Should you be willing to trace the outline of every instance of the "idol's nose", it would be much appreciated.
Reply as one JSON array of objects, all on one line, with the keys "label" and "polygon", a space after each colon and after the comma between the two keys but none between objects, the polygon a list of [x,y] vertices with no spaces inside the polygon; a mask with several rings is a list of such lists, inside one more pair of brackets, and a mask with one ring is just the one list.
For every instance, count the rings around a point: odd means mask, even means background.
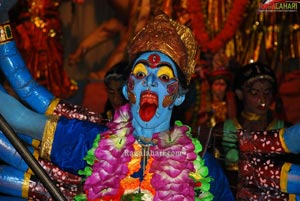
[{"label": "idol's nose", "polygon": [[143,83],[144,86],[149,88],[152,87],[156,87],[158,86],[157,81],[157,79],[155,75],[153,74],[149,74],[145,79]]}]

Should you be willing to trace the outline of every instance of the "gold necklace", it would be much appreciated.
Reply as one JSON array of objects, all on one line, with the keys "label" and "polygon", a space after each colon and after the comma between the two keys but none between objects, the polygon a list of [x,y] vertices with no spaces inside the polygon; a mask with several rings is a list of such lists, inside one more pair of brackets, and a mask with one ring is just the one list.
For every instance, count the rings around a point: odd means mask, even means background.
[{"label": "gold necklace", "polygon": [[247,120],[251,121],[255,121],[264,119],[265,118],[261,115],[259,115],[249,112],[244,112],[244,110],[241,114],[243,118],[245,118]]}]

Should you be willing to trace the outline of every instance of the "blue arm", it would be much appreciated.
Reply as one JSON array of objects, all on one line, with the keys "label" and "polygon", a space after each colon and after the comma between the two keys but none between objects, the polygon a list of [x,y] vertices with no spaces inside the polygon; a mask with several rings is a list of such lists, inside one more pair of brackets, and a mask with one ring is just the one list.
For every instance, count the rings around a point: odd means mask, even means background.
[{"label": "blue arm", "polygon": [[28,104],[32,108],[36,111],[40,113],[45,113],[51,101],[56,97],[45,88],[36,82],[30,73],[19,51],[18,50],[14,41],[9,41],[0,45],[0,67],[11,86],[20,99]]}]

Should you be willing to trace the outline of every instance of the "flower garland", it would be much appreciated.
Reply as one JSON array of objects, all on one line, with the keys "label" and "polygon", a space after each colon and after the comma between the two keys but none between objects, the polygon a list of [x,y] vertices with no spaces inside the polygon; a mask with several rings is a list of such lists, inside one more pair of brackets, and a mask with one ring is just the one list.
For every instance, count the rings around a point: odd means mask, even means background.
[{"label": "flower garland", "polygon": [[149,155],[142,182],[139,178],[135,178],[131,175],[140,169],[142,144],[141,146],[134,137],[129,104],[127,104],[116,111],[114,121],[107,124],[110,129],[100,135],[99,134],[92,147],[85,159],[89,165],[83,171],[79,171],[79,174],[87,176],[84,186],[85,195],[78,195],[74,200],[121,200],[129,197],[135,200],[175,200],[179,198],[184,198],[190,200],[213,200],[213,195],[209,192],[211,179],[208,175],[208,169],[204,164],[204,160],[200,159],[199,152],[203,149],[200,143],[196,138],[192,138],[190,132],[190,127],[184,125],[180,122],[176,122],[174,127],[171,132],[158,133],[154,134],[153,139],[157,144],[149,147]]},{"label": "flower garland", "polygon": [[[149,171],[153,174],[151,182],[152,186],[156,189],[154,200],[175,200],[181,197],[182,199],[193,200],[197,195],[195,195],[195,190],[208,191],[210,187],[209,184],[210,178],[205,178],[208,173],[207,167],[204,167],[204,162],[200,157],[198,153],[200,152],[202,148],[198,140],[191,138],[190,133],[190,128],[177,121],[170,135],[168,132],[155,134],[152,139],[157,140],[157,145],[152,147],[154,162]],[[205,197],[201,191],[201,196]],[[208,197],[213,198],[209,194]]]},{"label": "flower garland", "polygon": [[202,11],[201,4],[200,0],[189,0],[187,8],[190,14],[191,18],[191,27],[199,44],[201,49],[205,51],[209,51],[213,53],[217,52],[218,50],[224,46],[226,42],[231,39],[239,27],[242,20],[245,9],[248,3],[248,0],[234,0],[234,2],[231,10],[227,17],[225,24],[220,32],[212,39],[210,39],[208,31],[207,32],[204,16]]}]

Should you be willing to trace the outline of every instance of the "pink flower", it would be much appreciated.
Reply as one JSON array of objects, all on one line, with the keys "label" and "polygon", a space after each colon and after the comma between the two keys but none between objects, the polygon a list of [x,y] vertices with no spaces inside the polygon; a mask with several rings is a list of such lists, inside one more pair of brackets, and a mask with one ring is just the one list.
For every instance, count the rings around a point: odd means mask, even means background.
[{"label": "pink flower", "polygon": [[193,180],[189,177],[189,173],[194,170],[193,162],[196,158],[196,154],[194,152],[194,147],[191,139],[184,134],[190,129],[184,126],[179,127],[175,125],[174,129],[171,133],[157,134],[153,137],[158,139],[158,145],[150,148],[155,153],[166,153],[161,155],[153,155],[154,162],[151,167],[149,171],[153,173],[151,184],[156,190],[156,194],[154,200],[169,200],[178,199],[181,197],[188,199],[189,198],[194,199],[194,191]]}]

